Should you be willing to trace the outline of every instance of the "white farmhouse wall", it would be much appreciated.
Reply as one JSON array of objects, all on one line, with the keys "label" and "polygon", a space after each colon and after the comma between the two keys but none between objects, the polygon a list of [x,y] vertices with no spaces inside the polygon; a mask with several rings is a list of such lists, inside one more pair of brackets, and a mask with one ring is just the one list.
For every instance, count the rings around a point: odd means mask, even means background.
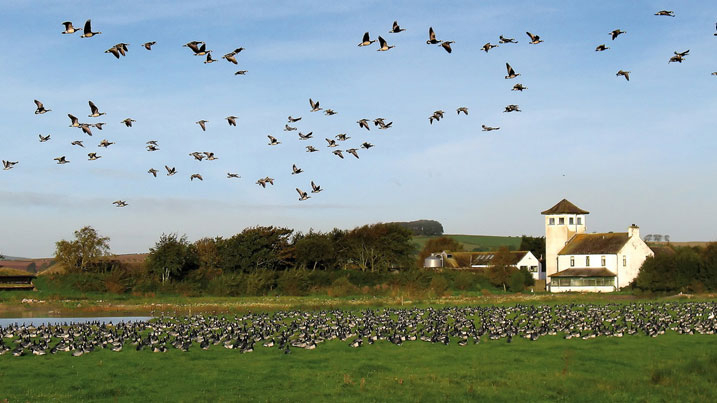
[{"label": "white farmhouse wall", "polygon": [[[545,216],[546,252],[545,262],[546,266],[546,276],[557,272],[558,266],[557,258],[558,253],[575,234],[586,233],[586,218],[584,214],[550,214]],[[559,224],[562,217],[564,224]],[[577,223],[579,218],[581,222],[580,226]],[[571,217],[574,224],[570,225]],[[550,224],[552,218],[555,224]]]},{"label": "white farmhouse wall", "polygon": [[537,257],[535,257],[531,252],[527,252],[515,266],[518,268],[525,266],[529,269],[532,266],[536,268],[536,272],[531,272],[532,277],[536,280],[541,280],[541,274],[543,279],[545,273],[541,273],[540,269],[540,263]]},{"label": "white farmhouse wall", "polygon": [[[617,274],[618,266],[618,255],[612,254],[608,254],[604,255],[600,254],[601,255],[558,255],[558,263],[560,271],[572,268],[606,268],[610,271]],[[574,257],[575,261],[575,266],[570,265],[570,257]],[[586,266],[586,257],[590,256],[590,266]],[[601,265],[601,257],[604,256],[606,260],[605,265]]]},{"label": "white farmhouse wall", "polygon": [[[637,277],[640,268],[647,257],[654,256],[654,252],[639,238],[639,232],[636,232],[621,249],[618,253],[618,259],[619,271],[617,272],[618,276],[618,287],[621,288],[627,286]],[[626,265],[623,267],[623,256],[626,256]]]},{"label": "white farmhouse wall", "polygon": [[576,287],[568,286],[561,287],[559,286],[551,285],[550,290],[552,292],[611,292],[615,291],[615,286],[574,286]]}]

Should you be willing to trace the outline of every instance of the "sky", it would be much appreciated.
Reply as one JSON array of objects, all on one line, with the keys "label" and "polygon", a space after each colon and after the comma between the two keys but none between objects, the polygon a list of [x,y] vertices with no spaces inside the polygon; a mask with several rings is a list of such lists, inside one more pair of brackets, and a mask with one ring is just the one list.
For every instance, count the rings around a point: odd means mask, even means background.
[{"label": "sky", "polygon": [[[11,1],[3,9],[0,108],[0,159],[20,162],[12,169],[0,171],[0,254],[29,257],[53,256],[56,240],[71,239],[74,231],[88,224],[108,238],[113,253],[145,252],[165,233],[186,234],[190,240],[235,234],[250,226],[277,225],[301,231],[348,229],[368,223],[436,219],[448,233],[544,236],[544,217],[539,213],[565,198],[589,212],[588,231],[622,231],[635,222],[644,234],[669,234],[673,241],[717,241],[716,187],[717,113],[717,35],[717,3],[709,1],[511,1],[228,1]],[[340,133],[350,136],[340,149],[357,148],[366,141],[376,146],[340,160],[324,140]],[[80,28],[88,18],[101,34],[91,38],[61,34],[65,20]],[[88,123],[107,122],[90,137],[69,125],[68,112]],[[217,62],[206,64],[183,43],[204,40]],[[379,34],[396,48],[377,53],[378,46],[357,47],[366,30],[374,40]],[[386,130],[358,128],[357,119],[381,117],[394,123]],[[430,26],[440,40],[454,40],[452,54],[426,42]],[[302,133],[313,132],[313,140],[300,141],[296,131],[283,131],[289,115],[303,119],[293,125]],[[126,56],[118,59],[104,51],[121,41],[130,45]],[[299,202],[296,187],[309,192],[312,179],[325,190]],[[518,44],[502,44],[486,53],[480,49],[486,41],[497,45],[499,35],[515,38]],[[338,112],[332,116],[310,111],[309,97]],[[197,162],[187,154],[197,150],[214,152],[218,160]],[[237,47],[244,47],[235,66],[220,58]],[[691,50],[683,63],[667,63],[674,51]],[[88,118],[90,99],[107,115]],[[254,183],[265,175],[276,179],[275,185],[263,188]],[[33,99],[41,100],[50,112],[36,116]],[[436,110],[445,110],[445,118],[430,125],[428,117]],[[145,152],[145,141],[158,140],[160,151]],[[532,46],[525,31],[540,35],[545,42]],[[521,76],[505,80],[507,61]],[[394,20],[407,30],[398,34],[388,33]],[[176,166],[178,174],[166,177],[163,165]],[[675,11],[675,18],[653,15],[663,9]],[[503,113],[508,104],[518,104],[522,112]],[[627,32],[613,41],[608,33],[617,28]],[[96,146],[103,138],[117,143],[106,149]],[[630,82],[615,75],[619,69],[630,71]],[[64,155],[71,163],[58,166],[52,158]],[[237,115],[237,127],[229,127],[224,117]],[[279,146],[267,146],[269,133],[281,141]],[[119,123],[128,116],[136,121],[131,129]],[[469,115],[456,115],[456,107],[469,107]],[[88,162],[88,152],[97,152],[103,158]],[[150,52],[140,46],[147,41],[157,41]],[[529,88],[522,92],[510,90],[518,82]],[[500,127],[498,131],[482,132],[481,125]],[[115,208],[114,200],[126,200],[128,207]],[[204,181],[189,181],[194,172],[203,175]],[[597,53],[594,47],[604,43],[611,49]],[[157,179],[147,173],[149,167],[160,170]],[[194,122],[208,120],[206,133]],[[227,172],[239,173],[241,179],[227,179]],[[69,145],[74,140],[83,140],[85,148]],[[305,171],[292,176],[293,163]],[[52,136],[41,144],[37,134]],[[321,151],[304,152],[310,144]]]}]

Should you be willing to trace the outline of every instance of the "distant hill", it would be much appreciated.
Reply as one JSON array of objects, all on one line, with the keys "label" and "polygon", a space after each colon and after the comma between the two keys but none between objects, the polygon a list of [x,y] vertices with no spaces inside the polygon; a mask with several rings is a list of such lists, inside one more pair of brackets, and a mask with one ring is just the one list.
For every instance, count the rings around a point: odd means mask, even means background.
[{"label": "distant hill", "polygon": [[13,256],[1,255],[3,256],[3,260],[30,260],[27,258],[21,257],[17,257]]},{"label": "distant hill", "polygon": [[433,220],[429,220],[423,219],[424,220],[419,220],[407,222],[394,222],[390,224],[396,224],[411,231],[414,236],[424,235],[422,236],[439,236],[443,234],[443,227],[441,223],[437,221]]},{"label": "distant hill", "polygon": [[[465,251],[487,251],[496,250],[503,246],[505,246],[512,250],[517,250],[521,243],[521,237],[479,235],[449,234],[442,235],[454,239],[463,245]],[[417,251],[421,250],[429,239],[440,237],[438,236],[415,236],[411,239],[417,247]]]}]

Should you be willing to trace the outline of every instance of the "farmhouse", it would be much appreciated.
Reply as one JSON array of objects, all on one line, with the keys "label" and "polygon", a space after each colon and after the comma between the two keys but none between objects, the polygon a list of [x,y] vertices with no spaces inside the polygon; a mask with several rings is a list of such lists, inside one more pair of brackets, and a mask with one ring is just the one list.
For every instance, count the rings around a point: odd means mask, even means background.
[{"label": "farmhouse", "polygon": [[[429,259],[434,259],[438,258],[443,264],[437,267],[465,268],[488,268],[494,265],[493,261],[498,253],[494,251],[488,252],[455,252],[443,251],[428,258],[425,267],[432,267],[428,265]],[[540,261],[529,251],[510,251],[506,263],[511,266],[521,269],[525,269],[532,273],[534,279],[539,280],[546,273],[540,271]]]},{"label": "farmhouse", "polygon": [[546,272],[548,279],[548,287],[551,292],[580,291],[609,292],[627,286],[635,279],[644,260],[648,257],[654,255],[653,251],[640,239],[639,228],[634,224],[628,227],[627,232],[586,233],[586,216],[589,212],[579,208],[564,198],[551,208],[542,212],[545,216],[546,250]]},{"label": "farmhouse", "polygon": [[19,270],[14,268],[4,267],[0,267],[0,291],[13,290],[33,290],[34,286],[31,281],[37,276],[36,275],[23,270]]}]

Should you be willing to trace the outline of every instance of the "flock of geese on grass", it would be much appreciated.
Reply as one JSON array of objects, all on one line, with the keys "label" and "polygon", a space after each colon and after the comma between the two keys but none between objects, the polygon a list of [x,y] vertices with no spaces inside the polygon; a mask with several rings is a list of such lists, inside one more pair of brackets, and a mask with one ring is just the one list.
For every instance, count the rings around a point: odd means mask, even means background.
[{"label": "flock of geese on grass", "polygon": [[171,348],[186,352],[197,347],[202,350],[220,347],[251,353],[257,344],[289,354],[293,348],[312,350],[323,342],[338,340],[356,348],[380,342],[388,342],[398,346],[406,342],[418,341],[442,345],[456,344],[462,346],[502,340],[510,344],[515,337],[535,341],[544,336],[561,336],[565,339],[590,339],[598,337],[620,337],[634,335],[656,337],[670,331],[680,334],[715,334],[717,330],[716,302],[673,303],[651,303],[594,305],[588,304],[494,306],[365,310],[361,312],[337,310],[309,312],[296,310],[271,313],[251,313],[231,318],[213,315],[196,315],[188,317],[160,317],[149,321],[109,324],[96,322],[38,326],[12,325],[0,328],[0,356],[7,353],[17,356],[54,354],[68,351],[75,357],[106,348],[117,353],[129,345],[137,351],[167,352]]},{"label": "flock of geese on grass", "polygon": [[[338,149],[339,143],[351,138],[345,133],[340,133],[333,139],[325,138],[328,148],[335,148],[330,153],[343,160],[345,152],[359,159],[358,148]],[[205,56],[205,65],[218,60],[212,58],[212,50],[208,49],[205,41],[192,41],[183,45],[191,50],[195,56]],[[82,30],[75,28],[72,22],[63,22],[65,29],[62,33],[70,35],[82,31],[81,38],[91,38],[103,33],[92,30],[91,20],[87,20]],[[104,122],[82,123],[75,115],[68,113],[71,127],[78,128],[85,134],[93,136],[92,129],[103,130]],[[379,45],[378,51],[388,51],[396,46],[390,44],[381,36],[372,40],[369,32],[365,32],[358,47],[366,47],[378,41]],[[380,117],[372,120],[364,118],[357,121],[359,128],[370,130],[370,121],[380,130],[390,129],[393,123]],[[433,27],[429,27],[427,44],[440,46],[450,54],[453,50],[451,46],[456,41],[438,39]],[[313,132],[302,133],[294,124],[303,118],[289,116],[284,128],[286,132],[296,131],[300,140],[308,140],[312,138]],[[129,43],[119,43],[104,51],[119,59],[125,56],[129,50]],[[498,44],[486,43],[480,49],[487,53],[492,49],[505,44],[518,44],[515,39],[500,35]],[[309,99],[310,112],[323,111],[326,116],[332,116],[338,113],[332,109],[323,109],[317,100]],[[218,159],[213,152],[197,151],[188,154],[200,162],[204,159],[210,161]],[[690,53],[689,49],[681,52],[675,51],[667,63],[682,63]],[[221,57],[228,62],[237,65],[236,56],[245,49],[239,46]],[[90,113],[87,117],[96,118],[106,115],[93,102],[89,101]],[[428,117],[429,125],[444,119],[445,111],[438,109]],[[34,100],[36,107],[35,114],[41,115],[51,111],[40,100]],[[521,75],[507,62],[505,79],[514,79]],[[544,42],[539,35],[526,31],[530,44],[537,45]],[[157,140],[148,140],[146,144],[146,151],[151,152],[160,150]],[[274,185],[274,179],[268,176],[256,180],[256,184],[266,188],[267,184]],[[406,30],[395,20],[388,34],[398,34]],[[518,104],[509,104],[503,109],[504,113],[522,112]],[[620,29],[616,29],[608,33],[613,41],[627,32]],[[4,170],[11,170],[19,161],[2,160]],[[276,146],[282,143],[278,138],[268,134],[268,146]],[[661,10],[654,14],[658,16],[675,17],[675,12],[668,10]],[[208,120],[203,119],[195,122],[203,132],[207,130]],[[512,91],[521,92],[529,88],[521,83],[517,83],[512,87]],[[237,126],[237,116],[231,115],[225,118],[230,126]],[[300,201],[310,199],[308,193],[297,187]],[[70,163],[65,155],[53,158],[60,165]],[[462,106],[456,109],[457,115],[468,115],[469,111],[468,107]],[[87,160],[94,161],[103,157],[95,152],[89,152]],[[103,139],[97,147],[107,148],[116,143]],[[176,168],[165,165],[166,175],[171,176],[177,173]],[[616,74],[630,80],[630,71],[620,69]],[[311,193],[321,192],[321,187],[311,180]],[[127,118],[119,122],[131,128],[136,120]],[[141,45],[150,52],[156,42],[151,40]],[[501,128],[481,124],[482,130],[488,132],[497,130]],[[611,48],[604,44],[600,44],[594,50],[601,53]],[[313,153],[320,150],[314,145],[306,145],[306,152]],[[368,151],[374,145],[368,142],[363,142],[359,147]],[[42,143],[51,140],[51,135],[40,135],[38,140]],[[189,179],[203,181],[202,174],[192,173]],[[237,173],[227,172],[227,178],[232,179],[242,178]],[[292,175],[300,174],[304,171],[293,164]],[[124,207],[129,204],[123,200],[112,202],[118,207]],[[71,145],[85,148],[82,140],[74,140]],[[157,178],[158,170],[151,168],[146,172]],[[247,70],[238,70],[235,75],[245,75]],[[717,76],[717,71],[711,74]]]}]

